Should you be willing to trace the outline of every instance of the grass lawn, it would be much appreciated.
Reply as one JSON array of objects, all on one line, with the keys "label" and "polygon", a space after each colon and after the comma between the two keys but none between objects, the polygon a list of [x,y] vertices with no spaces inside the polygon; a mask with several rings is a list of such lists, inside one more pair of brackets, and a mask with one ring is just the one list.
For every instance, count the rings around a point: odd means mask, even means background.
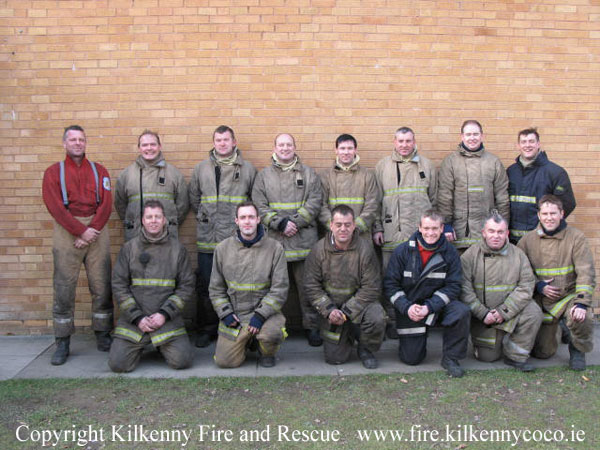
[{"label": "grass lawn", "polygon": [[561,368],[540,369],[531,375],[511,370],[469,371],[463,379],[449,379],[444,372],[332,377],[147,379],[114,378],[106,379],[81,379],[9,380],[0,383],[0,449],[42,448],[42,438],[46,437],[46,448],[102,448],[111,449],[134,448],[154,449],[173,448],[325,448],[411,448],[490,449],[523,448],[561,448],[600,449],[600,367],[595,366],[580,374]]}]

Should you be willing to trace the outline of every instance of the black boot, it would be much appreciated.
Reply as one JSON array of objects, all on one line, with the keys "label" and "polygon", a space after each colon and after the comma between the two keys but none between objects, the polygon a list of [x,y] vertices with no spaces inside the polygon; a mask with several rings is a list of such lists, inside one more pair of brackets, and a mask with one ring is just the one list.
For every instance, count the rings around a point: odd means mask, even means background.
[{"label": "black boot", "polygon": [[322,345],[323,341],[320,335],[320,333],[319,329],[308,329],[310,330],[305,330],[306,337],[309,344],[309,346],[318,347]]},{"label": "black boot", "polygon": [[585,354],[579,350],[571,343],[569,343],[569,351],[570,355],[569,368],[575,371],[582,371],[586,369],[586,363]]},{"label": "black boot", "polygon": [[387,339],[391,339],[395,340],[399,339],[396,328],[396,324],[394,323],[387,323],[386,328],[385,335]]},{"label": "black boot", "polygon": [[112,342],[112,337],[109,331],[95,331],[96,340],[97,344],[97,350],[104,352],[109,352]]},{"label": "black boot", "polygon": [[69,354],[70,337],[66,337],[62,338],[56,338],[56,350],[52,357],[51,362],[52,365],[61,365],[65,363]]},{"label": "black boot", "polygon": [[359,345],[357,349],[357,353],[360,360],[365,368],[370,369],[376,369],[378,366],[378,362],[376,358],[371,351],[366,348]]}]

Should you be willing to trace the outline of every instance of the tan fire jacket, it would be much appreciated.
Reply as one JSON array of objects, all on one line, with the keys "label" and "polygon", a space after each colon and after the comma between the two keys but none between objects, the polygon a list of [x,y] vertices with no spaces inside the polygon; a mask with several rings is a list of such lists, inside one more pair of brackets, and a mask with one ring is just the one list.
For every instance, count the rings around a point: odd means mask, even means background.
[{"label": "tan fire jacket", "polygon": [[595,273],[593,257],[583,233],[570,225],[564,229],[551,236],[545,234],[539,223],[537,228],[527,233],[519,242],[518,247],[524,251],[530,261],[538,281],[546,281],[552,279],[551,285],[560,287],[562,292],[560,300],[554,301],[536,292],[535,297],[544,311],[556,318],[561,316],[570,300],[576,298],[576,303],[591,306],[593,293],[595,288]]},{"label": "tan fire jacket", "polygon": [[368,169],[357,164],[348,170],[342,169],[335,163],[334,166],[321,175],[321,179],[323,191],[323,203],[319,217],[319,221],[328,229],[331,219],[331,211],[336,205],[345,204],[354,210],[356,226],[365,237],[371,239],[371,228],[376,218],[378,212],[379,196],[377,184],[374,174]]},{"label": "tan fire jacket", "polygon": [[382,159],[376,164],[375,172],[382,199],[381,213],[374,225],[374,232],[383,231],[384,239],[383,251],[393,252],[396,247],[408,240],[418,228],[421,214],[431,208],[435,207],[437,199],[437,175],[435,167],[429,159],[418,154],[417,149],[409,161],[403,161],[396,151],[394,150],[391,156]]},{"label": "tan fire jacket", "polygon": [[[316,220],[321,209],[322,199],[322,192],[320,180],[313,169],[303,164],[298,160],[293,169],[285,171],[274,164],[262,170],[257,176],[253,187],[252,198],[258,207],[263,225],[269,229],[269,236],[281,242],[285,250],[285,255],[288,261],[304,260],[318,239]],[[285,237],[279,227],[285,219],[293,221],[300,230],[292,237]]]},{"label": "tan fire jacket", "polygon": [[[250,198],[253,182],[256,175],[256,170],[252,164],[242,158],[240,149],[236,149],[237,157],[233,165],[218,165],[215,157],[213,148],[209,154],[209,158],[197,164],[194,169],[189,188],[190,205],[196,214],[197,222],[197,244],[198,252],[205,253],[213,253],[218,243],[232,235],[236,229],[235,218],[237,204]],[[215,168],[218,166],[220,171],[220,182],[217,188]]]},{"label": "tan fire jacket", "polygon": [[442,162],[439,173],[438,202],[439,211],[445,219],[445,223],[452,225],[456,233],[457,239],[454,243],[458,248],[466,248],[480,240],[484,219],[495,208],[508,221],[509,215],[508,178],[504,167],[499,158],[482,148],[475,152],[468,151],[459,144],[458,149],[446,157]]},{"label": "tan fire jacket", "polygon": [[165,214],[168,221],[170,234],[176,237],[178,233],[178,225],[182,224],[189,210],[188,189],[184,177],[180,171],[172,165],[166,162],[161,154],[153,164],[148,164],[141,155],[137,157],[136,161],[121,172],[117,180],[115,192],[115,208],[124,225],[126,241],[138,235],[140,230],[143,204],[146,200],[153,199],[160,200],[165,209]]}]

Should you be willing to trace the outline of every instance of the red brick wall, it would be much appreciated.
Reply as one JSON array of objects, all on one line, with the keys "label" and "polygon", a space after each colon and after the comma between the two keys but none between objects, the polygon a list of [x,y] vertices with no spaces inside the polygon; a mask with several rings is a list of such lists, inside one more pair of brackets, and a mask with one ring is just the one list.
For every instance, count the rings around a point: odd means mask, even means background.
[{"label": "red brick wall", "polygon": [[[415,129],[421,151],[438,162],[459,142],[459,126],[466,117],[482,121],[487,147],[509,165],[514,157],[517,130],[536,125],[551,159],[568,168],[579,204],[570,222],[584,230],[598,262],[600,254],[600,233],[596,224],[600,208],[600,110],[600,3],[594,0],[509,1],[257,0],[143,0],[50,1],[0,0],[1,144],[0,177],[0,333],[44,333],[51,330],[52,281],[51,220],[41,200],[41,178],[46,167],[64,156],[60,139],[62,127],[76,122],[87,129],[89,158],[104,163],[114,178],[136,155],[136,135],[146,127],[159,131],[163,139],[166,157],[188,176],[196,162],[207,157],[213,128],[223,123],[234,127],[245,156],[261,169],[267,164],[274,134],[285,131],[295,134],[303,160],[320,169],[330,164],[334,139],[342,131],[356,135],[364,164],[370,167],[391,151],[394,129],[405,124]],[[89,326],[91,313],[84,275],[78,288],[77,326]],[[115,214],[110,222],[113,250],[116,254],[123,238]],[[194,219],[190,214],[184,226],[183,238],[193,252]]]}]

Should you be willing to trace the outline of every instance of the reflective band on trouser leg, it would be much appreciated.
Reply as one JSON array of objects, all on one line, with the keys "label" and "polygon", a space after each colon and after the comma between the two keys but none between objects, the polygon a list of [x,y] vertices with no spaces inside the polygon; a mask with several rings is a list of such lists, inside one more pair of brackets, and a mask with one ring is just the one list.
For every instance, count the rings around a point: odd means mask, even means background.
[{"label": "reflective band on trouser leg", "polygon": [[396,332],[400,335],[415,335],[422,334],[426,333],[427,329],[426,327],[417,327],[413,328],[398,328]]}]

